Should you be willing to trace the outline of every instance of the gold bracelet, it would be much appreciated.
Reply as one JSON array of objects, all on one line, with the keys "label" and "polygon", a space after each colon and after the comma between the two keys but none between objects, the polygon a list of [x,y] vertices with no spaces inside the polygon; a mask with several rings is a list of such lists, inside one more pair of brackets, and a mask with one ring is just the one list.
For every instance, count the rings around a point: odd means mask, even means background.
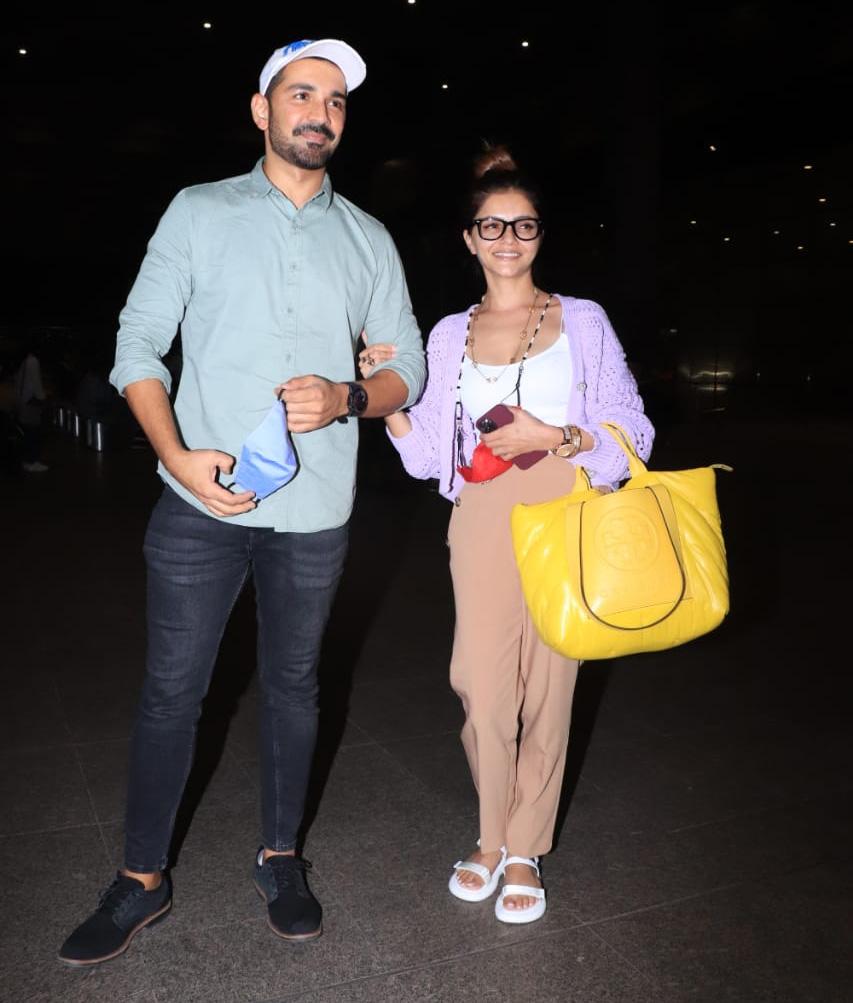
[{"label": "gold bracelet", "polygon": [[563,442],[555,448],[549,451],[553,454],[565,458],[572,458],[579,452],[582,444],[582,433],[578,426],[572,425],[567,425],[562,427],[563,435]]}]

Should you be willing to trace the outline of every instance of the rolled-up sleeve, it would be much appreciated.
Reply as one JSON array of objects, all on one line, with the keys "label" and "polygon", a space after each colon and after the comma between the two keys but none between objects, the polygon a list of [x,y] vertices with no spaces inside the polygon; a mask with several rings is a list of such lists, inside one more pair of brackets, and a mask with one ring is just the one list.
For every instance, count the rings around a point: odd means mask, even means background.
[{"label": "rolled-up sleeve", "polygon": [[122,395],[129,384],[149,378],[160,379],[169,394],[171,390],[171,376],[162,359],[172,345],[191,293],[191,220],[185,192],[181,192],[174,199],[163,215],[151,240],[126,304],[119,317],[115,363],[109,380]]},{"label": "rolled-up sleeve", "polygon": [[390,343],[397,347],[394,358],[376,367],[376,372],[381,369],[395,371],[405,383],[408,393],[404,407],[410,407],[419,398],[425,382],[426,370],[422,337],[412,309],[402,263],[389,234],[383,233],[384,238],[375,249],[377,257],[377,272],[365,326],[369,344]]}]

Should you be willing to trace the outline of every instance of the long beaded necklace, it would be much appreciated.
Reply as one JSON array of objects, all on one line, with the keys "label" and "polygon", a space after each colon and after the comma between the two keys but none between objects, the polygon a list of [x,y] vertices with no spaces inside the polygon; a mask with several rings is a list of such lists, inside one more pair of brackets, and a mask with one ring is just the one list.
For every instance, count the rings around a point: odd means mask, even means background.
[{"label": "long beaded necklace", "polygon": [[[463,413],[461,390],[464,364],[469,344],[472,344],[471,337],[473,322],[479,307],[485,298],[485,293],[479,305],[474,307],[469,314],[466,331],[466,337],[457,381],[454,417],[453,456],[448,491],[452,490],[455,480],[457,462],[461,460],[464,466],[462,421]],[[520,405],[520,386],[525,362],[543,322],[554,294],[548,294],[532,336],[520,360],[515,390],[519,407]],[[497,379],[514,363],[512,359],[504,369]],[[471,356],[472,364],[476,370],[476,364]],[[535,306],[536,295],[530,314]],[[496,381],[482,376],[490,382]],[[527,331],[526,325],[523,334]]]},{"label": "long beaded necklace", "polygon": [[497,383],[510,367],[518,362],[523,366],[543,322],[552,297],[548,295],[534,331],[520,360],[517,356],[528,333],[530,321],[534,311],[539,293],[538,289],[534,288],[534,298],[529,309],[525,324],[519,336],[519,344],[509,361],[497,375],[489,376],[484,373],[477,362],[474,353],[475,347],[474,326],[485,298],[485,293],[480,302],[471,312],[469,316],[466,334],[466,352],[470,346],[470,360],[473,368],[487,383],[492,384]]}]

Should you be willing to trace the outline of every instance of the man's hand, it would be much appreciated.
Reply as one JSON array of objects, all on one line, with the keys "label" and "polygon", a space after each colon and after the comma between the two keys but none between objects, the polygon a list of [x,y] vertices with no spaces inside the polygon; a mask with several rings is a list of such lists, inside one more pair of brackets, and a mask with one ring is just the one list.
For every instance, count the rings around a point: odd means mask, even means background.
[{"label": "man's hand", "polygon": [[338,417],[346,414],[348,390],[345,383],[335,383],[316,375],[307,375],[293,378],[277,387],[276,393],[286,406],[288,430],[294,433],[308,432],[327,426]]},{"label": "man's hand", "polygon": [[169,472],[183,487],[194,495],[213,514],[223,517],[233,516],[253,510],[256,506],[253,491],[232,493],[217,483],[216,479],[220,470],[227,473],[234,469],[235,457],[216,450],[191,450],[183,449],[164,459],[164,464]]},{"label": "man's hand", "polygon": [[213,514],[224,517],[237,515],[255,509],[254,492],[231,493],[216,482],[219,471],[230,472],[235,465],[235,457],[216,450],[203,449],[191,450],[186,448],[179,438],[170,402],[163,383],[159,379],[147,378],[128,384],[125,390],[127,400],[132,412],[144,431],[165,468],[184,488],[192,494]]}]

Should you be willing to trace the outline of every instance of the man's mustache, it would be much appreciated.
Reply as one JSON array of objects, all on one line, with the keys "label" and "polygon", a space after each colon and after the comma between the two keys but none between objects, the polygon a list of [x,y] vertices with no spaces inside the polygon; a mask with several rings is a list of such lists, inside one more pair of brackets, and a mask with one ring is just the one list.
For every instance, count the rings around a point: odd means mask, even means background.
[{"label": "man's mustache", "polygon": [[333,141],[337,138],[330,128],[324,123],[304,123],[293,130],[293,136],[299,136],[307,132],[319,133],[324,136],[330,141]]}]

